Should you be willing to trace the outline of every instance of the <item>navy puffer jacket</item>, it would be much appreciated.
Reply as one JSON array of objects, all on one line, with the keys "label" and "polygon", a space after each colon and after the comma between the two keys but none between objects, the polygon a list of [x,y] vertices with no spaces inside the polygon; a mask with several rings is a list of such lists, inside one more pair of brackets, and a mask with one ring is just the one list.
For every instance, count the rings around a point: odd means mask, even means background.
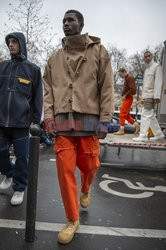
[{"label": "navy puffer jacket", "polygon": [[6,36],[6,40],[7,46],[9,38],[16,38],[19,42],[21,53],[15,57],[12,57],[11,60],[7,60],[0,63],[0,126],[5,127],[28,128],[31,122],[38,124],[40,123],[42,108],[43,101],[42,84],[40,68],[36,65],[27,60],[27,54],[25,38],[23,34],[18,32],[14,32]]}]

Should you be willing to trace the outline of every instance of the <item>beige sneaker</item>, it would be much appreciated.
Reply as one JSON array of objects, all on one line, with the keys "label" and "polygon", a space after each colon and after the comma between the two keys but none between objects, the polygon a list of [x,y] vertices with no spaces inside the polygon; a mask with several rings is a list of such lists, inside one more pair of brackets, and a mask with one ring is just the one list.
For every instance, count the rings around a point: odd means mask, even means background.
[{"label": "beige sneaker", "polygon": [[139,134],[140,130],[140,125],[136,122],[133,124],[135,128],[135,133],[133,134],[137,134],[135,135]]},{"label": "beige sneaker", "polygon": [[73,221],[69,219],[68,220],[68,221],[66,225],[58,234],[58,242],[62,244],[66,244],[70,243],[73,238],[75,233],[79,227],[80,223],[79,220],[75,221]]},{"label": "beige sneaker", "polygon": [[124,130],[124,126],[121,126],[119,131],[114,133],[114,135],[124,135],[125,134]]},{"label": "beige sneaker", "polygon": [[80,200],[80,204],[82,208],[87,208],[89,205],[91,201],[91,188],[88,192],[82,193],[81,192]]}]

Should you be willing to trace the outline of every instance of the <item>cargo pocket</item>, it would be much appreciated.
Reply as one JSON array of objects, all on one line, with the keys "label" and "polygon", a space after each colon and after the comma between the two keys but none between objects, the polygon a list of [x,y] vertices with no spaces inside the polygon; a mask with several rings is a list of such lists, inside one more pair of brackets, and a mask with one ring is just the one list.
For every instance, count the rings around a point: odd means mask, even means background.
[{"label": "cargo pocket", "polygon": [[155,103],[154,104],[154,99],[150,98],[149,99],[145,99],[144,102],[143,107],[148,110],[154,109]]},{"label": "cargo pocket", "polygon": [[54,152],[57,154],[62,151],[67,150],[74,149],[75,147],[72,142],[63,136],[57,136],[55,140],[54,147]]},{"label": "cargo pocket", "polygon": [[93,144],[92,151],[93,163],[95,164],[96,168],[99,168],[100,164],[99,157],[100,153],[99,140],[96,136],[93,136]]},{"label": "cargo pocket", "polygon": [[98,157],[100,152],[99,145],[99,139],[95,136],[93,136],[92,139],[93,139],[92,150],[92,151],[94,155],[98,155]]}]

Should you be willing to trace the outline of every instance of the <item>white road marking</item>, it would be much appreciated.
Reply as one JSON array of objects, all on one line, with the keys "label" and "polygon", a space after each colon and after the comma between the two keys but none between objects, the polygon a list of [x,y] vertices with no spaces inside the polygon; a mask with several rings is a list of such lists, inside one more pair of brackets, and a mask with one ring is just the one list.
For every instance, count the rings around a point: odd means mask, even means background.
[{"label": "white road marking", "polygon": [[[148,229],[127,228],[108,227],[100,226],[94,226],[80,225],[80,227],[77,232],[77,233],[84,234],[88,234],[99,235],[128,237],[153,238],[166,238],[166,230]],[[25,221],[14,220],[0,219],[0,228],[21,229],[25,229]],[[61,230],[64,226],[64,224],[52,223],[40,222],[36,222],[36,230],[49,231],[55,232]]]},{"label": "white road marking", "polygon": [[[131,198],[136,198],[138,199],[143,198],[147,198],[153,196],[155,192],[166,192],[166,186],[156,185],[158,186],[151,187],[147,187],[140,182],[136,182],[137,185],[135,185],[130,181],[126,179],[110,176],[108,174],[104,174],[102,177],[102,178],[106,178],[110,180],[106,180],[102,181],[99,183],[100,188],[109,193],[115,195],[122,197]],[[110,183],[120,182],[124,183],[127,187],[133,190],[138,190],[143,192],[139,193],[128,193],[117,191],[110,187],[111,186]],[[154,192],[150,192],[153,191],[154,191]]]},{"label": "white road marking", "polygon": [[158,186],[160,185],[153,187],[147,187],[141,183],[140,182],[136,182],[137,185],[135,185],[130,181],[126,179],[115,177],[107,175],[109,174],[105,174],[101,177],[103,178],[107,178],[115,181],[116,182],[120,181],[125,183],[125,185],[132,189],[139,190],[153,191],[157,191],[166,192],[166,186]]},{"label": "white road marking", "polygon": [[106,180],[99,183],[100,188],[101,188],[105,191],[111,194],[122,197],[129,198],[135,198],[139,199],[142,198],[146,198],[150,197],[155,193],[151,192],[144,192],[136,194],[131,194],[117,191],[112,189],[109,185],[110,184],[117,181],[111,180],[113,181],[109,180]]},{"label": "white road marking", "polygon": [[57,160],[55,159],[50,159],[50,161],[54,161],[53,162]]},{"label": "white road marking", "polygon": [[119,167],[124,167],[125,165],[124,164],[116,163],[107,163],[103,162],[105,163],[101,162],[101,165],[104,166],[111,166],[109,167],[113,166],[116,167],[114,166]]}]

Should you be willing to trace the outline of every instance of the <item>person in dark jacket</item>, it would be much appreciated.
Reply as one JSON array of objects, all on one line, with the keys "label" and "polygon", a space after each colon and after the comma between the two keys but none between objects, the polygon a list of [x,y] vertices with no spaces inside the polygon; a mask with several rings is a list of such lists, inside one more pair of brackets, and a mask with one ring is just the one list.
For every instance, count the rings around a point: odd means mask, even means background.
[{"label": "person in dark jacket", "polygon": [[140,128],[139,124],[134,120],[130,114],[130,110],[133,102],[133,95],[137,94],[136,93],[136,84],[133,76],[132,75],[127,73],[126,69],[122,68],[118,71],[120,77],[123,79],[124,79],[124,83],[121,95],[122,97],[122,104],[121,106],[119,118],[120,118],[120,128],[118,132],[114,133],[116,135],[123,135],[125,134],[124,129],[125,121],[127,121],[135,127],[135,134],[137,134],[139,132]]},{"label": "person in dark jacket", "polygon": [[[16,32],[7,35],[5,39],[11,55],[11,60],[7,60],[0,63],[0,136],[0,173],[6,176],[0,185],[0,190],[6,190],[13,184],[14,193],[11,200],[11,205],[18,205],[23,202],[24,192],[27,185],[28,165],[29,143],[29,128],[31,124],[40,124],[42,109],[43,98],[40,68],[36,65],[27,60],[27,53],[25,37],[22,33]],[[12,143],[16,160],[14,165],[10,162],[9,153],[9,148]]]}]

